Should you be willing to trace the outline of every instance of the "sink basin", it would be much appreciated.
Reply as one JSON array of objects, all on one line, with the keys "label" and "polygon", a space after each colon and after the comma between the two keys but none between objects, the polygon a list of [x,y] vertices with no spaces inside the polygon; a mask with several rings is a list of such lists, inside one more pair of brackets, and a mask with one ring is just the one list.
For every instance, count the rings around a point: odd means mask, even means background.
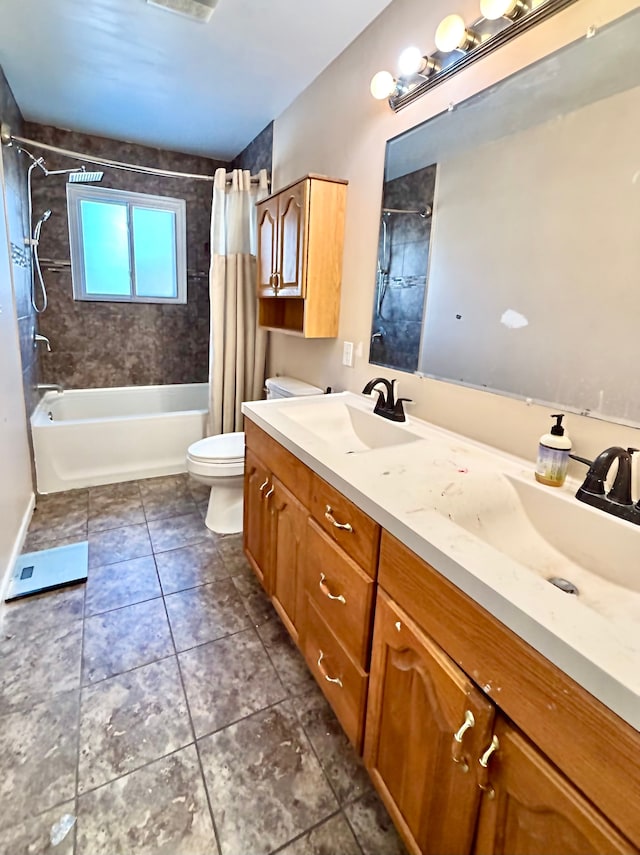
[{"label": "sink basin", "polygon": [[299,402],[283,411],[283,415],[318,438],[330,444],[333,450],[348,454],[400,445],[418,440],[422,437],[380,416],[351,405],[342,400],[332,400],[329,395],[305,402]]}]

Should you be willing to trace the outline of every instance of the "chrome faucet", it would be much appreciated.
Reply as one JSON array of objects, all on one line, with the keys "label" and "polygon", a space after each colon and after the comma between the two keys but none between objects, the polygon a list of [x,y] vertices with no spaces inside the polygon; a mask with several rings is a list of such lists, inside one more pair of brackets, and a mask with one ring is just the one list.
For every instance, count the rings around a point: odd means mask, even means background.
[{"label": "chrome faucet", "polygon": [[[408,402],[412,400],[408,398],[402,398],[395,399],[395,380],[391,381],[385,378],[374,378],[366,384],[363,390],[363,394],[370,395],[374,390],[378,393],[378,398],[374,408],[374,413],[393,421],[401,422],[406,421],[406,417],[403,407],[403,402]],[[382,384],[386,390],[386,395],[381,389],[375,388]]]},{"label": "chrome faucet", "polygon": [[51,347],[50,342],[48,338],[38,333],[34,333],[34,349],[40,343],[44,343],[48,352],[51,352]]},{"label": "chrome faucet", "polygon": [[[589,466],[588,472],[582,485],[575,494],[577,499],[606,512],[636,524],[640,525],[640,501],[634,505],[631,490],[632,471],[631,456],[638,449],[614,446],[606,449],[598,455],[594,461],[571,454],[569,456],[575,460]],[[618,467],[614,482],[608,493],[606,491],[605,482],[611,466],[617,459]]]},{"label": "chrome faucet", "polygon": [[50,383],[39,383],[35,385],[36,391],[40,391],[44,392],[49,391],[55,391],[61,394],[64,392],[64,386],[60,384]]}]

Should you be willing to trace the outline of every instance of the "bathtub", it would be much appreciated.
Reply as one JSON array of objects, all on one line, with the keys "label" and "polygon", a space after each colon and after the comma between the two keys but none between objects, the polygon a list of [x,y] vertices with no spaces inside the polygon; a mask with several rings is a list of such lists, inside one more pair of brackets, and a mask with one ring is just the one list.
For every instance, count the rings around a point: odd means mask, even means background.
[{"label": "bathtub", "polygon": [[189,445],[205,435],[205,422],[208,411],[208,387],[207,383],[157,386],[91,389],[46,392],[34,412],[31,419],[38,493],[51,493],[71,489],[177,473],[186,471],[186,452]]}]

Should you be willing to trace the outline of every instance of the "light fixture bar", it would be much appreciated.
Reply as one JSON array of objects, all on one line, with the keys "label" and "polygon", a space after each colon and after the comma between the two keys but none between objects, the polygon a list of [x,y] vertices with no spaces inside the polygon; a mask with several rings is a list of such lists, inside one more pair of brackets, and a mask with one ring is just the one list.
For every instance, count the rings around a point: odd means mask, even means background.
[{"label": "light fixture bar", "polygon": [[[420,81],[414,86],[389,97],[389,103],[393,110],[397,112],[417,100],[428,91],[451,77],[460,70],[471,65],[553,15],[576,2],[578,0],[549,0],[511,21],[496,34],[486,38],[453,61],[446,59],[452,54],[442,54],[437,51],[430,56],[442,64],[441,69]],[[484,19],[469,25],[468,29],[474,32]]]}]

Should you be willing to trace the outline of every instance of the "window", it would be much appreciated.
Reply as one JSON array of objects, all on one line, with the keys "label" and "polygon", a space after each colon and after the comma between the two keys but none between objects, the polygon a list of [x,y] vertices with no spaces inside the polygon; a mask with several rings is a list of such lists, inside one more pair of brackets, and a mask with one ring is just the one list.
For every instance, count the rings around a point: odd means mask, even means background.
[{"label": "window", "polygon": [[186,230],[185,201],[180,199],[78,185],[67,184],[67,196],[74,300],[136,302],[186,303]]}]

